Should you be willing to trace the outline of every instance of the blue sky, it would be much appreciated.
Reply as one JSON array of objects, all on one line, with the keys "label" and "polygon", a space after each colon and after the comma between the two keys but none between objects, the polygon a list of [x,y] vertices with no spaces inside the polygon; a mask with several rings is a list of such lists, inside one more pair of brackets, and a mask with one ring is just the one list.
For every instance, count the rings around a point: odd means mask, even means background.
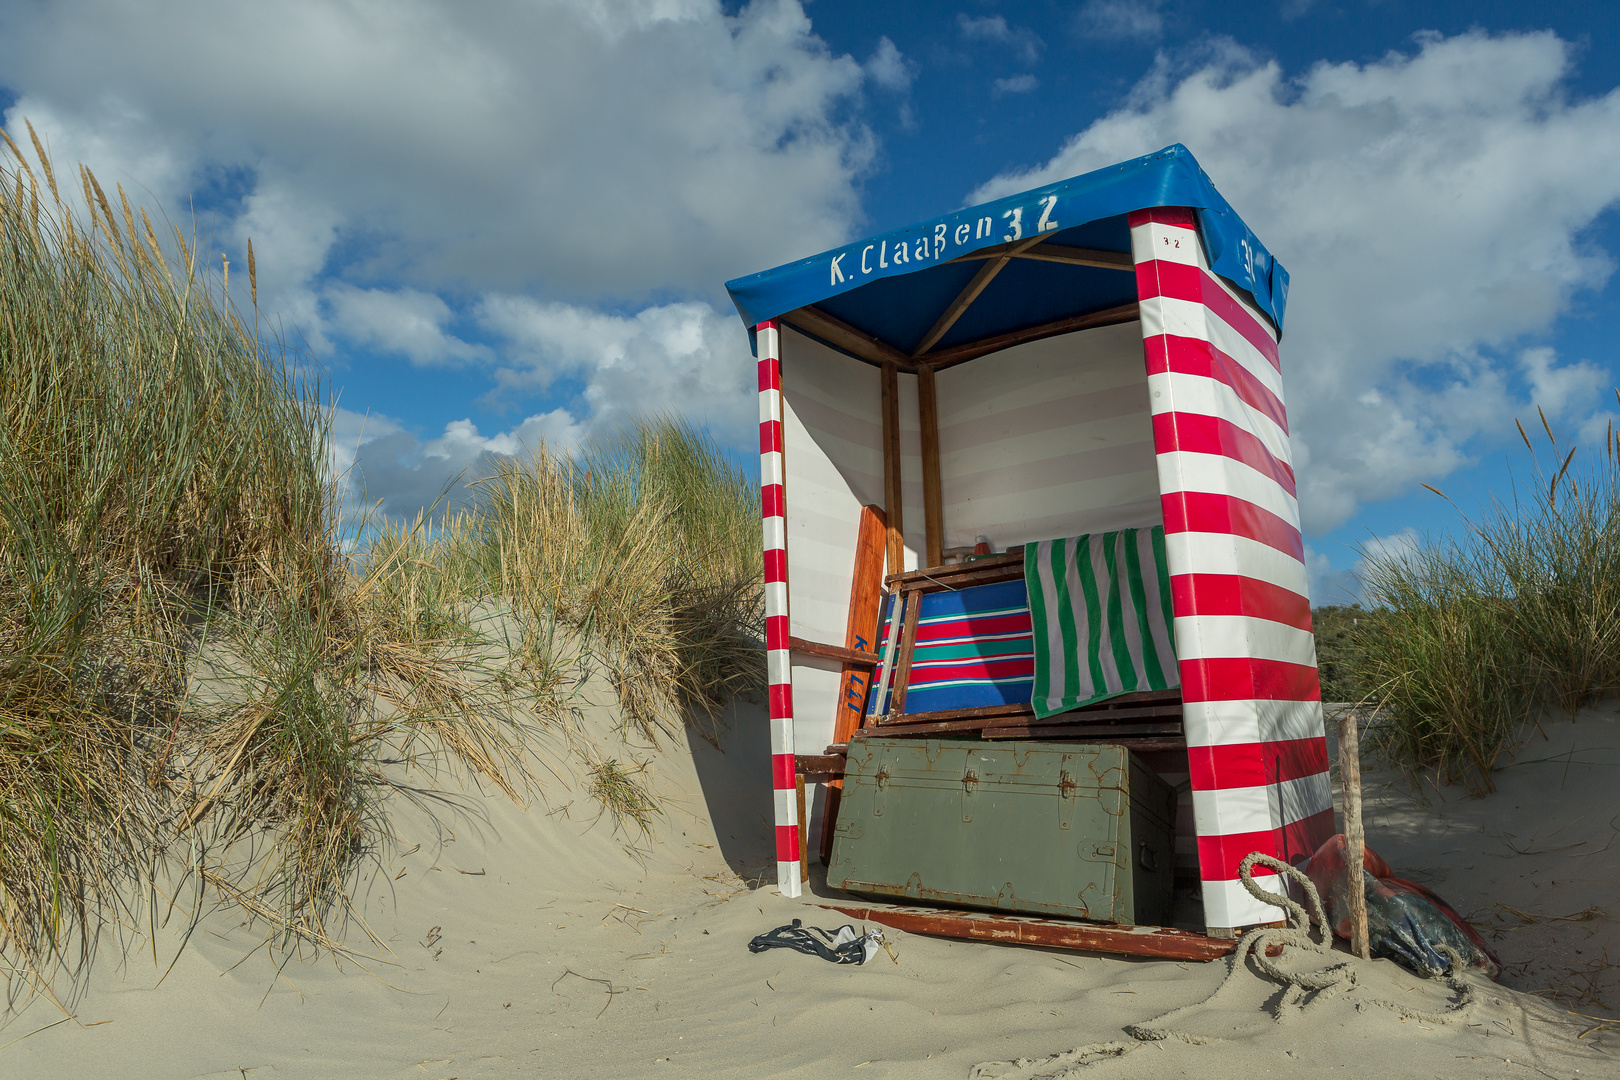
[{"label": "blue sky", "polygon": [[1544,408],[1566,440],[1590,444],[1614,415],[1620,236],[1620,23],[1606,6],[1284,0],[1244,5],[1140,0],[959,4],[680,0],[455,4],[438,0],[243,3],[0,0],[0,105],[7,130],[25,145],[27,116],[60,163],[82,162],[177,222],[195,219],[206,250],[230,258],[241,303],[248,238],[258,257],[261,311],[313,354],[340,400],[334,461],[390,513],[413,514],[460,470],[539,438],[571,443],[652,409],[685,411],[746,454],[754,409],[745,336],[723,297],[723,280],[974,202],[1182,141],[1294,276],[1283,356],[1316,598],[1339,597],[1361,542],[1393,542],[1450,525],[1454,512],[1418,485],[1430,482],[1471,508],[1528,467],[1512,421]]}]

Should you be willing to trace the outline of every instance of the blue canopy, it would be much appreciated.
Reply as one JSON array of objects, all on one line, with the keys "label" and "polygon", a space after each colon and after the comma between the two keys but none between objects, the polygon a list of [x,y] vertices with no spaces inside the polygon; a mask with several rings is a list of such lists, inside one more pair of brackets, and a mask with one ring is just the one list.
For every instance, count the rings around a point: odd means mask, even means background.
[{"label": "blue canopy", "polygon": [[[1289,277],[1212,184],[1187,148],[1177,143],[1154,154],[933,219],[730,282],[726,286],[749,333],[759,322],[800,312],[791,322],[848,351],[857,340],[866,346],[852,351],[901,359],[932,356],[1033,328],[1049,326],[1136,302],[1136,281],[1130,269],[1129,211],[1169,205],[1196,208],[1210,267],[1250,296],[1281,332]],[[969,286],[983,286],[975,298]]]}]

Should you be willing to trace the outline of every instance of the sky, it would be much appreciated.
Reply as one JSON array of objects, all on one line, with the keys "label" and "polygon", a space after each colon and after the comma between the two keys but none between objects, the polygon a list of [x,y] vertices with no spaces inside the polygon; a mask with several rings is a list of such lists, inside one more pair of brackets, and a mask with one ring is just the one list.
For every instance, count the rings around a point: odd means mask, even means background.
[{"label": "sky", "polygon": [[1458,511],[1421,485],[1439,487],[1465,513],[1510,493],[1533,469],[1513,420],[1539,428],[1538,407],[1566,446],[1597,446],[1619,411],[1620,360],[1605,328],[1620,322],[1620,21],[1607,5],[1344,0],[885,3],[781,0],[483,0],[281,0],[276,4],[189,0],[0,0],[0,116],[24,147],[29,120],[59,165],[84,161],[102,182],[195,231],[213,266],[230,259],[234,299],[246,307],[246,242],[254,243],[260,315],[306,357],[336,401],[333,458],[359,501],[410,517],[459,475],[540,440],[567,447],[654,411],[686,414],[746,458],[754,441],[753,361],[722,282],[869,235],[1182,142],[1293,277],[1281,354],[1315,601],[1349,599],[1362,549],[1385,550],[1456,527]]}]

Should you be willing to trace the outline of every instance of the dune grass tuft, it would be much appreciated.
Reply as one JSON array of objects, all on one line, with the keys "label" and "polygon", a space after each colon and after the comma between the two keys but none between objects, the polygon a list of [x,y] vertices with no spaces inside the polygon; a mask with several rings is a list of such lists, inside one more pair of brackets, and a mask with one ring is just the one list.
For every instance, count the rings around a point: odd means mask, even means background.
[{"label": "dune grass tuft", "polygon": [[[256,914],[272,913],[287,931],[321,936],[324,920],[344,907],[344,883],[358,855],[382,833],[383,754],[405,750],[457,761],[516,794],[525,781],[520,733],[464,655],[445,647],[434,599],[387,593],[393,584],[359,577],[342,553],[319,387],[299,382],[288,354],[240,319],[178,228],[171,243],[117,190],[116,204],[86,168],[77,173],[84,204],[75,211],[43,154],[31,162],[8,139],[0,149],[0,682],[0,958],[9,995],[44,988],[91,957],[99,930],[161,866],[213,882]],[[193,678],[208,651],[226,658],[206,695]],[[251,868],[231,859],[239,843],[255,849],[269,830],[269,855]]]},{"label": "dune grass tuft", "polygon": [[[1553,465],[1544,468],[1539,460],[1511,503],[1497,503],[1466,526],[1462,538],[1433,543],[1412,552],[1366,552],[1363,587],[1370,606],[1381,610],[1356,633],[1358,683],[1371,689],[1389,720],[1374,730],[1392,761],[1437,767],[1443,776],[1481,792],[1492,789],[1491,773],[1502,754],[1515,746],[1525,723],[1553,710],[1570,713],[1620,688],[1620,442],[1611,428],[1601,452],[1578,458],[1575,448],[1560,445],[1544,416],[1540,418]],[[1521,423],[1518,431],[1534,457],[1537,448]]]}]

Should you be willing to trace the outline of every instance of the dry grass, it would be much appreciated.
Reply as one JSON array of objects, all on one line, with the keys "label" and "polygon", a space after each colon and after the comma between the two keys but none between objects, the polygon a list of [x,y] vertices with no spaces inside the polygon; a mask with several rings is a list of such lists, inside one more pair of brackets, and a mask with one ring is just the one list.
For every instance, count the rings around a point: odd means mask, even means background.
[{"label": "dry grass", "polygon": [[[86,169],[77,174],[87,210],[72,211],[44,154],[31,161],[9,143],[0,149],[0,646],[0,952],[11,997],[78,969],[92,954],[98,930],[165,860],[177,860],[250,910],[320,938],[327,917],[344,909],[346,881],[359,855],[384,832],[382,752],[470,766],[514,794],[526,783],[520,734],[472,656],[448,642],[439,597],[414,595],[396,575],[358,576],[339,552],[333,480],[324,473],[327,425],[316,385],[300,385],[285,353],[238,317],[178,229],[170,242],[118,192],[115,204]],[[188,688],[191,669],[205,643],[233,655],[236,674],[204,701]],[[241,881],[222,876],[231,845],[270,830],[270,852]]]},{"label": "dry grass", "polygon": [[[539,446],[520,459],[501,460],[490,475],[475,482],[475,501],[412,547],[397,533],[385,532],[369,551],[388,597],[401,623],[416,622],[438,602],[465,603],[497,596],[512,606],[523,628],[520,662],[536,690],[548,692],[577,673],[568,666],[580,660],[558,643],[576,642],[607,671],[628,723],[647,740],[675,732],[692,715],[711,717],[731,697],[763,686],[761,573],[758,555],[758,499],[755,487],[708,439],[684,423],[665,418],[643,421],[570,455]],[[439,598],[423,605],[414,598]]]},{"label": "dry grass", "polygon": [[[1372,689],[1389,720],[1375,734],[1389,760],[1410,766],[1437,767],[1443,777],[1482,792],[1492,789],[1492,772],[1501,756],[1515,747],[1526,722],[1554,709],[1569,713],[1620,688],[1620,440],[1609,430],[1602,451],[1579,459],[1575,448],[1561,446],[1544,417],[1540,418],[1553,464],[1543,469],[1540,460],[1511,503],[1499,503],[1467,525],[1462,539],[1432,543],[1413,553],[1368,553],[1365,563],[1364,591],[1379,617],[1365,621],[1357,636],[1357,682]],[[1519,433],[1534,456],[1536,446],[1521,424]]]},{"label": "dry grass", "polygon": [[[473,506],[438,524],[379,522],[356,558],[345,557],[336,479],[326,473],[328,421],[318,386],[300,381],[288,353],[238,314],[179,229],[160,232],[116,190],[116,202],[81,168],[82,209],[73,210],[44,154],[0,145],[0,743],[0,969],[11,1001],[83,970],[101,933],[162,879],[235,904],[293,941],[334,948],[358,863],[388,835],[389,761],[428,770],[472,770],[517,799],[531,784],[533,724],[560,713],[593,666],[616,688],[632,735],[653,739],[763,683],[757,492],[697,431],[671,420],[648,421],[572,456],[540,449],[478,481]],[[591,791],[619,822],[649,834],[658,810],[639,770],[592,753]],[[490,642],[474,615],[508,609],[521,640]]]}]

